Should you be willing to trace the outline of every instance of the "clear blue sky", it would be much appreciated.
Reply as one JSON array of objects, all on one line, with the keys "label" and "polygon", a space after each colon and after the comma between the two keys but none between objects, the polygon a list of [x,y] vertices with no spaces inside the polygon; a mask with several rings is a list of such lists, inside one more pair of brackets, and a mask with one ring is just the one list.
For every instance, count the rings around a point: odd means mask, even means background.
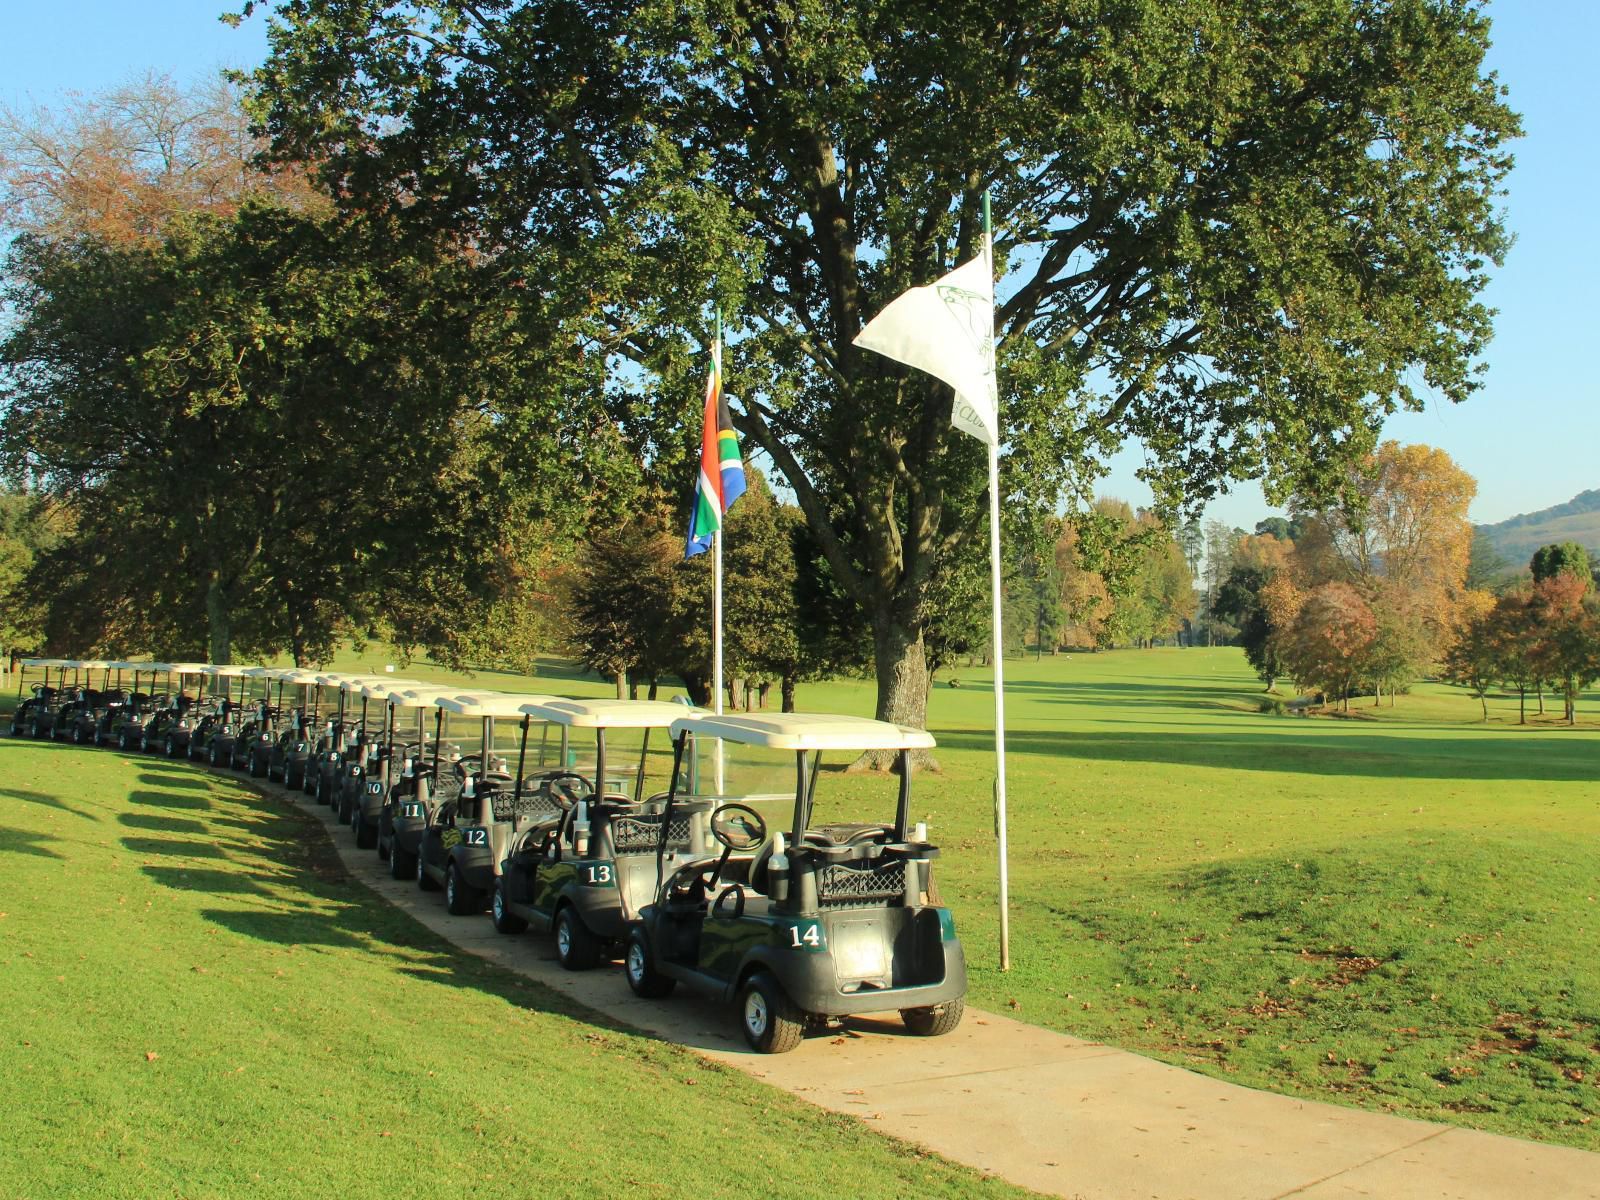
[{"label": "clear blue sky", "polygon": [[[1600,484],[1600,395],[1592,353],[1596,281],[1600,279],[1600,149],[1593,122],[1600,109],[1600,75],[1594,60],[1600,45],[1600,9],[1578,0],[1493,0],[1494,46],[1490,62],[1526,123],[1505,207],[1517,242],[1486,297],[1499,311],[1485,389],[1463,406],[1438,403],[1424,413],[1392,417],[1385,435],[1406,442],[1425,442],[1445,449],[1480,482],[1472,517],[1485,523],[1555,504]],[[249,66],[265,55],[264,22],[258,14],[236,31],[219,23],[217,0],[154,0],[146,5],[117,0],[0,0],[0,101],[12,107],[55,103],[65,91],[98,92],[154,70],[187,82],[226,66]],[[1213,506],[1209,515],[1248,528],[1269,511],[1255,488],[1247,487]],[[1138,503],[1149,496],[1131,474],[1140,457],[1132,449],[1119,457],[1104,490]]]}]

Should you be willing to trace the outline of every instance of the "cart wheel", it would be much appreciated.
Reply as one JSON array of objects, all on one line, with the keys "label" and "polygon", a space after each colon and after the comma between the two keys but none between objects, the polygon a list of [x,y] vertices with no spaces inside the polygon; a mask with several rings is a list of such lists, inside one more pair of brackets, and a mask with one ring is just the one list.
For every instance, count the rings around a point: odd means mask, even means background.
[{"label": "cart wheel", "polygon": [[217,767],[220,760],[217,745],[213,744],[208,748],[207,757],[208,764],[213,767]]},{"label": "cart wheel", "polygon": [[82,745],[84,742],[84,733],[81,725],[74,725],[72,740],[75,745]]},{"label": "cart wheel", "polygon": [[364,812],[361,808],[357,808],[352,824],[356,846],[361,849],[375,849],[378,844],[378,831],[375,825],[367,821]]},{"label": "cart wheel", "polygon": [[628,935],[625,958],[625,971],[630,988],[637,995],[643,998],[660,998],[669,995],[676,987],[676,980],[661,974],[656,969],[647,936],[642,928],[636,927]]},{"label": "cart wheel", "polygon": [[420,890],[430,892],[438,891],[440,886],[427,872],[423,858],[419,852],[415,860],[415,878]]},{"label": "cart wheel", "polygon": [[592,969],[600,962],[602,946],[600,941],[586,925],[573,908],[566,906],[558,911],[554,926],[555,947],[558,961],[565,969],[573,971]]},{"label": "cart wheel", "polygon": [[740,990],[738,1002],[743,1033],[748,1044],[759,1053],[786,1053],[801,1044],[805,1026],[805,1014],[792,1001],[779,983],[767,972],[757,972],[748,979]]},{"label": "cart wheel", "polygon": [[509,910],[504,893],[504,879],[497,879],[493,893],[491,904],[491,912],[495,929],[501,934],[514,935],[524,932],[527,928],[527,921]]},{"label": "cart wheel", "polygon": [[172,759],[177,757],[176,744],[174,737],[168,736],[165,740],[164,749],[166,758]]},{"label": "cart wheel", "polygon": [[960,1025],[964,1012],[964,999],[957,999],[938,1006],[906,1009],[900,1010],[901,1018],[909,1031],[920,1036],[930,1037],[948,1034]]},{"label": "cart wheel", "polygon": [[445,891],[447,911],[453,915],[471,915],[483,912],[485,898],[483,892],[467,884],[458,865],[452,861],[447,868]]},{"label": "cart wheel", "polygon": [[390,848],[389,865],[391,879],[402,880],[415,877],[417,870],[417,865],[415,856],[404,850],[396,843],[392,843]]}]

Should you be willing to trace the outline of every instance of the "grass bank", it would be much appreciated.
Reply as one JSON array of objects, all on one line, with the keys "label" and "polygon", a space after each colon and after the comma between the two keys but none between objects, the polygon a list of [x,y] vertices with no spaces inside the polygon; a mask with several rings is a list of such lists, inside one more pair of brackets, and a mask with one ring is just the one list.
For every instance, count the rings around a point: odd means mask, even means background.
[{"label": "grass bank", "polygon": [[8,1100],[0,1157],[4,1194],[19,1197],[338,1197],[595,1195],[810,1196],[846,1168],[849,1192],[866,1196],[1022,1194],[660,1043],[607,1026],[537,985],[454,949],[346,877],[319,827],[282,800],[265,801],[233,782],[161,760],[3,739],[0,745],[0,1091]]}]

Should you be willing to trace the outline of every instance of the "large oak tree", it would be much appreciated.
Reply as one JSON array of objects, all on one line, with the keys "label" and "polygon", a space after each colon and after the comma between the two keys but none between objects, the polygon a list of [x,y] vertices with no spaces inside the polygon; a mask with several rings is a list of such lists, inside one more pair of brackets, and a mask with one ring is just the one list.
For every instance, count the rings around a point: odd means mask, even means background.
[{"label": "large oak tree", "polygon": [[1517,121],[1483,66],[1489,23],[1475,0],[1317,0],[1285,6],[1242,0],[1025,0],[1005,6],[911,0],[753,4],[743,0],[289,0],[275,9],[271,58],[256,78],[261,115],[279,156],[323,162],[336,194],[353,205],[391,204],[411,221],[468,230],[485,254],[519,260],[529,284],[558,305],[574,349],[615,366],[614,418],[652,464],[679,461],[695,391],[681,346],[703,334],[712,298],[730,313],[729,374],[737,424],[777,464],[839,583],[870,620],[882,717],[921,723],[928,693],[925,636],[949,564],[981,552],[984,474],[979,446],[948,428],[949,390],[851,346],[862,325],[905,287],[935,279],[978,248],[982,194],[992,188],[1003,281],[998,315],[1008,512],[1040,511],[1089,488],[1107,455],[1130,438],[1148,448],[1146,474],[1163,509],[1200,503],[1236,479],[1264,476],[1273,498],[1327,491],[1349,457],[1371,450],[1384,414],[1433,395],[1465,399],[1491,322],[1477,295],[1507,243],[1496,206]]}]

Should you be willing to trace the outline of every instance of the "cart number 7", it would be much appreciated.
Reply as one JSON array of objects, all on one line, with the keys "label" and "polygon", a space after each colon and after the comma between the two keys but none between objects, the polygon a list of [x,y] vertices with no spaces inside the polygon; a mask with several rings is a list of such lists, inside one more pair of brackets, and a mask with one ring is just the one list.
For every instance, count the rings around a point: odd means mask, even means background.
[{"label": "cart number 7", "polygon": [[815,924],[809,924],[803,928],[796,926],[791,926],[792,947],[797,948],[807,946],[815,948],[821,945],[820,927]]}]

